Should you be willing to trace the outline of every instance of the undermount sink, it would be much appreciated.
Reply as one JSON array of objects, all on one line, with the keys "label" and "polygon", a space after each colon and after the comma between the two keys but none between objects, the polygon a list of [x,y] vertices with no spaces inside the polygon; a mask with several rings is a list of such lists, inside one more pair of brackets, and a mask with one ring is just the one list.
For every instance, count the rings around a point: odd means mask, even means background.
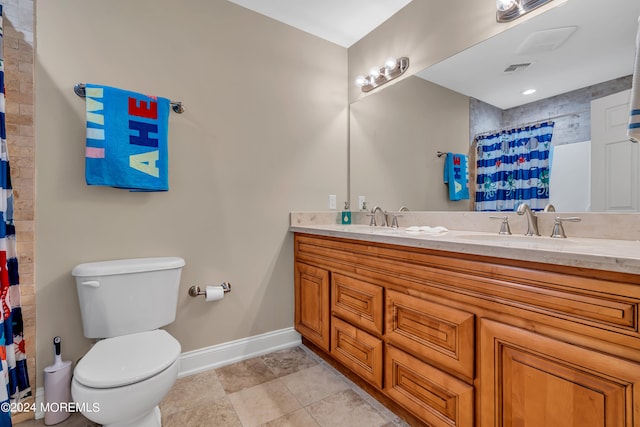
[{"label": "undermount sink", "polygon": [[462,235],[458,236],[460,239],[471,240],[488,243],[507,244],[511,243],[555,247],[574,244],[574,242],[565,238],[556,238],[537,236],[511,235],[487,234],[472,234],[468,235]]}]

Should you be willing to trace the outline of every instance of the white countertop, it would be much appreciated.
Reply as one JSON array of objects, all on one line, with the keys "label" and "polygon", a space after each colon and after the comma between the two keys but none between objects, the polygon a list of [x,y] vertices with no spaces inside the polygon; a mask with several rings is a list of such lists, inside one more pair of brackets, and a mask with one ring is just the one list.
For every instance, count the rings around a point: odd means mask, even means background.
[{"label": "white countertop", "polygon": [[570,266],[636,274],[640,274],[640,241],[570,237],[565,239],[559,239],[547,237],[515,235],[501,236],[495,233],[453,230],[437,234],[415,233],[409,232],[405,226],[395,229],[384,227],[373,227],[357,224],[346,225],[334,224],[324,225],[292,225],[289,231],[296,232],[374,242],[486,256]]}]

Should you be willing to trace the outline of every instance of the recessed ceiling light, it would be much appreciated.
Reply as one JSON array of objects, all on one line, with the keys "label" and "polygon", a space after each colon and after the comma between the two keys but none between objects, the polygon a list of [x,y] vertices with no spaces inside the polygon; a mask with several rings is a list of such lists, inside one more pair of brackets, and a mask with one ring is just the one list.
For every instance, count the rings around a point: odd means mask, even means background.
[{"label": "recessed ceiling light", "polygon": [[529,89],[524,91],[521,93],[524,95],[530,95],[536,92],[536,89]]}]

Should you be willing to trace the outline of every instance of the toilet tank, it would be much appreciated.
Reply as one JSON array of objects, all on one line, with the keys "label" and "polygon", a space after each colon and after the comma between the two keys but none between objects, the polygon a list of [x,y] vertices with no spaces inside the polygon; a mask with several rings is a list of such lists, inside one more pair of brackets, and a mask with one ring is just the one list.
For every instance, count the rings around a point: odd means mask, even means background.
[{"label": "toilet tank", "polygon": [[182,258],[176,257],[126,259],[86,263],[75,266],[71,273],[75,277],[82,318],[84,334],[87,338],[105,338],[152,330],[171,323],[175,320],[181,272],[185,262]]}]

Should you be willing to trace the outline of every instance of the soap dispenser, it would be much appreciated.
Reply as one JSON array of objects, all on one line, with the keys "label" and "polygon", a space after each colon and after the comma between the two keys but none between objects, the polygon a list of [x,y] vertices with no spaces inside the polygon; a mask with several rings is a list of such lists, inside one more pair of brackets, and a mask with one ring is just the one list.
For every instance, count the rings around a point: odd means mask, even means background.
[{"label": "soap dispenser", "polygon": [[342,224],[351,224],[351,218],[350,203],[346,200],[344,209],[341,215],[342,221],[341,219]]}]

